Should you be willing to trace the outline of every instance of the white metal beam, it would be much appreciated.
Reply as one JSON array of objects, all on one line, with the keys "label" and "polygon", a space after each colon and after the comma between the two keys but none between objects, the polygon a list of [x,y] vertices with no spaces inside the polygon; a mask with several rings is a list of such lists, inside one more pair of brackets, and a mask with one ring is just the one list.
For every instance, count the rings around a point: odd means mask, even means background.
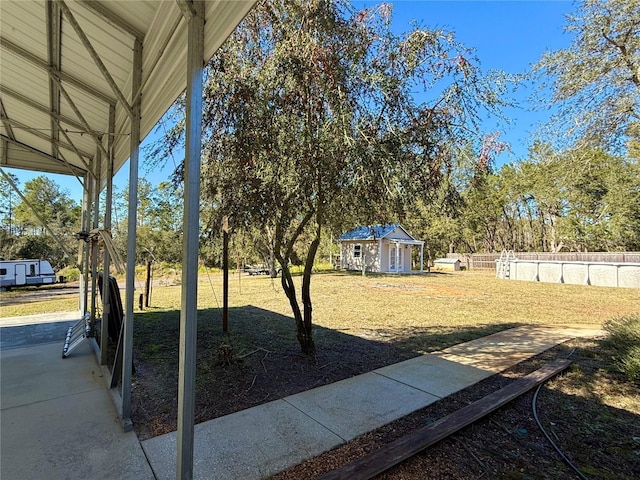
[{"label": "white metal beam", "polygon": [[[91,292],[90,330],[92,336],[95,336],[96,309],[98,286],[97,280],[98,256],[98,242],[92,240],[90,244],[91,252],[91,283],[92,287]],[[92,203],[92,229],[97,229],[99,226],[100,200],[100,176],[102,157],[100,149],[96,149],[95,163],[94,168],[97,173],[93,180],[94,185]]]},{"label": "white metal beam", "polygon": [[[106,247],[104,250],[103,269],[103,286],[102,290],[103,312],[101,327],[100,342],[100,365],[106,365],[108,361],[108,324],[111,313],[111,307],[109,297],[109,278],[110,256],[109,251]],[[108,164],[106,178],[106,192],[104,216],[104,226],[105,230],[110,231],[111,227],[114,163],[114,138],[113,133],[115,129],[115,106],[111,106],[109,114],[109,136],[107,140],[107,149],[109,153],[107,160]]]},{"label": "white metal beam", "polygon": [[[14,145],[19,148],[41,158],[44,161],[56,163],[64,163],[58,159],[47,154],[28,145],[15,140],[9,138],[4,135],[0,135],[0,140],[8,144]],[[71,167],[75,170],[73,175],[84,175],[86,171],[76,166]],[[10,166],[8,162],[4,162],[5,165]]]},{"label": "white metal beam", "polygon": [[[59,132],[61,132],[80,160],[86,168],[88,173],[90,173],[95,179],[98,172],[94,172],[90,165],[85,161],[82,155],[64,129],[60,129]],[[101,150],[97,149],[98,153]],[[57,142],[58,144],[61,142]]]},{"label": "white metal beam", "polygon": [[122,32],[127,34],[134,38],[142,41],[144,38],[144,33],[140,31],[133,26],[104,7],[100,2],[92,0],[79,0],[81,5],[88,9],[98,16],[107,23],[117,28]]},{"label": "white metal beam", "polygon": [[188,4],[187,10],[192,14],[188,19],[186,111],[184,214],[183,220],[182,285],[180,324],[178,401],[177,458],[177,480],[192,480],[193,474],[195,387],[197,332],[197,306],[200,176],[202,108],[202,81],[204,46],[204,28],[205,6],[203,1],[196,0]]},{"label": "white metal beam", "polygon": [[[139,164],[140,124],[141,96],[133,98],[133,113],[131,120],[129,188],[129,199],[127,241],[126,282],[125,301],[126,306],[124,328],[122,371],[122,407],[121,418],[124,431],[132,430],[133,426],[131,422],[131,392],[133,337],[134,307],[135,273],[137,222],[138,174]],[[138,40],[134,41],[133,61],[133,68],[132,95],[137,92],[141,81],[142,65],[142,42]]]},{"label": "white metal beam", "polygon": [[[81,295],[82,304],[81,311],[84,318],[89,308],[88,303],[88,292],[89,266],[89,253],[90,243],[85,241],[82,245],[82,273],[83,273],[81,285],[82,285],[82,297]],[[87,233],[90,229],[90,218],[92,195],[95,182],[91,176],[87,175],[85,177],[85,183],[87,186],[83,193],[82,212],[82,231]]]},{"label": "white metal beam", "polygon": [[[60,70],[62,45],[61,47],[61,14],[57,5],[52,2],[47,2],[46,6],[47,18],[47,36],[48,64],[56,70]],[[50,114],[51,136],[51,155],[57,157],[58,153],[57,143],[59,140],[59,126],[53,117],[60,113],[60,97],[57,83],[51,78],[49,78],[49,97],[51,116]]]},{"label": "white metal beam", "polygon": [[9,137],[13,140],[16,140],[15,135],[13,131],[11,123],[8,120],[8,116],[1,98],[0,99],[0,119],[4,125],[5,128]]},{"label": "white metal beam", "polygon": [[[4,117],[2,121],[7,123],[18,129],[23,130],[29,133],[34,136],[46,141],[53,141],[52,137],[35,128],[31,127],[16,120],[9,118]],[[58,141],[54,141],[59,145],[64,148],[70,150],[74,150],[80,156],[90,159],[94,156],[86,152],[82,152],[76,149],[70,144]],[[49,155],[52,158],[57,161],[60,161],[53,156]]]},{"label": "white metal beam", "polygon": [[[59,145],[56,142],[55,146],[56,148],[57,154],[56,158],[63,162],[68,169],[70,174],[74,176],[78,181],[84,190],[85,186],[84,183],[74,171],[73,167],[66,159]],[[83,161],[83,163],[85,163],[86,164],[87,163]]]},{"label": "white metal beam", "polygon": [[12,90],[4,85],[0,85],[0,95],[5,95],[31,108],[49,116],[81,132],[78,133],[87,133],[82,124],[74,120],[59,113],[54,112],[49,108],[40,104],[21,94]]},{"label": "white metal beam", "polygon": [[65,98],[74,112],[76,116],[80,122],[84,127],[85,131],[89,134],[96,144],[98,148],[100,148],[103,154],[107,157],[108,153],[102,144],[102,141],[90,126],[75,103],[58,78],[54,77],[54,83],[56,83],[60,92]]},{"label": "white metal beam", "polygon": [[[87,50],[105,79],[125,110],[126,110],[132,118],[134,114],[132,107],[118,86],[101,59],[83,30],[76,20],[71,11],[63,0],[56,0],[65,17],[71,25],[74,30]],[[135,41],[142,43],[139,39]]]}]

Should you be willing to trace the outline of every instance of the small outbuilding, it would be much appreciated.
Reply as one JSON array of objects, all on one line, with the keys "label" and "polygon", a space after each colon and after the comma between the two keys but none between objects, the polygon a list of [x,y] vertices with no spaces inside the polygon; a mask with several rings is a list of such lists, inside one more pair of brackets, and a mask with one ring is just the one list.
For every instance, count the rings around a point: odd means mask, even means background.
[{"label": "small outbuilding", "polygon": [[[424,242],[416,239],[399,224],[389,225],[360,226],[340,236],[338,240],[341,248],[341,268],[348,270],[365,270],[369,272],[392,273],[402,273],[423,272],[424,248]],[[413,271],[412,264],[412,253],[414,247],[419,248],[419,269]]]},{"label": "small outbuilding", "polygon": [[461,263],[459,259],[455,258],[439,258],[434,261],[434,269],[442,270],[455,271],[461,271]]}]

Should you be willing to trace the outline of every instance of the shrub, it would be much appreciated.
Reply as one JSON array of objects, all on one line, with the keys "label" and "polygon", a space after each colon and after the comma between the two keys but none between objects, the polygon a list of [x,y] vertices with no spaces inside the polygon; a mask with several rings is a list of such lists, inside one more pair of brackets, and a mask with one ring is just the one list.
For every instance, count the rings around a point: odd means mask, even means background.
[{"label": "shrub", "polygon": [[603,344],[604,348],[608,350],[616,368],[627,376],[629,380],[640,383],[640,314],[632,314],[625,316],[612,319],[605,321],[604,328],[608,335]]},{"label": "shrub", "polygon": [[74,282],[79,280],[80,278],[80,271],[78,268],[74,267],[66,267],[57,273],[61,276],[67,277],[66,278],[68,282]]},{"label": "shrub", "polygon": [[[333,264],[326,262],[315,262],[313,268],[312,273],[326,271],[330,271],[334,270]],[[291,265],[290,270],[292,274],[302,274],[304,271],[304,265]]]}]

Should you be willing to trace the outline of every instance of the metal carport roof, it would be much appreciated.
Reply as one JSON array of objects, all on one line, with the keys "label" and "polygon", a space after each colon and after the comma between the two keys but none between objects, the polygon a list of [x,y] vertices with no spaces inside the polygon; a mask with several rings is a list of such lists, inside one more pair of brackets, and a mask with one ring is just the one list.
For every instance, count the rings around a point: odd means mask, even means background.
[{"label": "metal carport roof", "polygon": [[[135,40],[139,39],[142,45],[141,138],[145,137],[185,87],[186,42],[187,28],[181,8],[187,8],[175,1],[125,0],[112,1],[74,0],[61,1],[25,0],[1,0],[0,6],[0,166],[54,173],[84,175],[92,165],[99,139],[106,150],[109,133],[114,139],[114,171],[118,170],[130,155],[130,116]],[[205,6],[204,61],[209,59],[247,13],[255,1],[206,1]],[[115,127],[113,132],[108,131],[110,107],[115,107]],[[89,49],[95,51],[104,69],[99,68]],[[105,179],[107,162],[102,162],[100,178]]]}]

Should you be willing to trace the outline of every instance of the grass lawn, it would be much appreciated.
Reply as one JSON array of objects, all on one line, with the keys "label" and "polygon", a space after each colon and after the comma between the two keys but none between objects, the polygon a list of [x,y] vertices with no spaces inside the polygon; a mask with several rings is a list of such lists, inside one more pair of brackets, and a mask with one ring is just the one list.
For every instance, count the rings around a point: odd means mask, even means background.
[{"label": "grass lawn", "polygon": [[79,310],[79,289],[77,283],[73,284],[57,284],[49,286],[20,288],[5,292],[0,292],[0,317],[4,318],[9,317],[61,312],[70,312]]},{"label": "grass lawn", "polygon": [[[544,324],[600,324],[606,319],[638,311],[640,307],[640,290],[527,282],[496,279],[492,271],[472,271],[455,273],[433,273],[420,276],[362,275],[343,273],[325,273],[315,275],[312,280],[313,319],[319,333],[326,329],[375,340],[409,342],[406,347],[418,352],[433,350],[434,346],[420,341],[424,333],[473,330],[479,327],[511,325],[527,323]],[[240,320],[247,307],[257,308],[291,318],[290,306],[280,286],[280,279],[231,276],[230,281],[230,327],[233,331],[233,321]],[[198,303],[203,321],[221,323],[221,315],[217,310],[221,305],[221,275],[209,276],[200,276]],[[154,288],[152,295],[152,307],[142,316],[180,309],[181,286]],[[318,347],[322,349],[322,338],[318,338]]]},{"label": "grass lawn", "polygon": [[[314,308],[314,323],[320,327],[367,336],[396,337],[419,333],[421,329],[471,327],[487,325],[532,323],[549,324],[598,324],[609,318],[640,310],[640,291],[632,289],[497,280],[491,270],[463,272],[402,276],[368,274],[324,273],[315,275],[312,280],[312,297]],[[280,279],[231,275],[230,280],[230,306],[239,313],[242,307],[252,306],[286,316],[291,316],[289,304],[280,286]],[[77,310],[78,293],[62,295],[31,296],[29,289],[4,292],[0,295],[0,315],[5,317],[52,312]],[[198,306],[205,318],[220,317],[219,311],[212,314],[212,310],[221,307],[222,278],[220,274],[199,276]],[[181,285],[153,287],[150,308],[141,315],[180,310]],[[136,297],[141,291],[142,282],[137,281]]]}]

